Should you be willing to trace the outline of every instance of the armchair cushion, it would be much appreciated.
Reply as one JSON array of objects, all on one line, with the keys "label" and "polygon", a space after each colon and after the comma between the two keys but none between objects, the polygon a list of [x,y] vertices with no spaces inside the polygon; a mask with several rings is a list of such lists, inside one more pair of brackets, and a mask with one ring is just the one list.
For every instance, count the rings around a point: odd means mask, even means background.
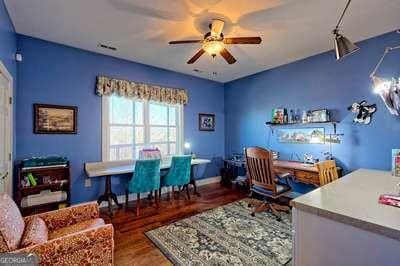
[{"label": "armchair cushion", "polygon": [[21,242],[21,248],[33,245],[45,243],[48,239],[48,232],[47,227],[45,223],[42,218],[36,217],[32,219],[26,224],[24,233]]},{"label": "armchair cushion", "polygon": [[113,233],[113,226],[109,224],[86,230],[47,241],[47,242],[39,245],[35,245],[20,249],[12,252],[25,253],[33,253],[39,256],[40,265],[113,265],[113,252],[114,248]]},{"label": "armchair cushion", "polygon": [[79,204],[74,206],[57,210],[25,217],[25,221],[27,222],[31,219],[35,217],[39,217],[43,219],[47,226],[49,233],[68,226],[81,222],[92,219],[99,218],[99,208],[97,202],[91,202],[89,203]]},{"label": "armchair cushion", "polygon": [[105,225],[105,224],[104,220],[100,218],[95,218],[97,219],[92,219],[77,223],[54,231],[50,233],[49,239],[54,239],[71,234],[85,230],[95,228],[99,226]]},{"label": "armchair cushion", "polygon": [[17,206],[14,202],[10,196],[5,193],[0,193],[0,211],[1,215],[0,220],[0,252],[7,252],[15,250],[19,247],[22,236],[24,231],[25,225],[24,221],[20,212]]}]

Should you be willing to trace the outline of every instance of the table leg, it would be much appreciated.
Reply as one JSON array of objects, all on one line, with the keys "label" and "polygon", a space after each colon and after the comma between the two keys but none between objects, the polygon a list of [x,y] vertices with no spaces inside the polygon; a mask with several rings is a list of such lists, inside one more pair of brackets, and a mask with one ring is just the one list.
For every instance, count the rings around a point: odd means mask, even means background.
[{"label": "table leg", "polygon": [[112,216],[112,202],[113,200],[118,207],[118,208],[122,208],[122,204],[119,204],[116,194],[112,192],[111,185],[111,177],[112,176],[108,175],[104,177],[106,177],[105,184],[105,190],[104,194],[99,197],[97,201],[97,202],[100,206],[100,203],[104,201],[108,202],[109,215]]}]

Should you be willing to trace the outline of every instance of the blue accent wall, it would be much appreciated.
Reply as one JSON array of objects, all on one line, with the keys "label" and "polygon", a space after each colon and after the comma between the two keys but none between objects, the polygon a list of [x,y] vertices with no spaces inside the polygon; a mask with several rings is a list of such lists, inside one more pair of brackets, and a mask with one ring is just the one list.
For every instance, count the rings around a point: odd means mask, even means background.
[{"label": "blue accent wall", "polygon": [[[379,96],[373,93],[372,85],[369,76],[386,47],[400,44],[400,35],[393,32],[358,43],[361,49],[352,55],[337,62],[333,51],[325,53],[233,81],[225,84],[225,113],[226,131],[225,142],[227,157],[236,152],[241,152],[244,147],[256,145],[279,151],[282,159],[296,159],[296,153],[302,158],[304,153],[309,153],[323,159],[322,152],[330,150],[328,144],[321,145],[313,144],[286,144],[278,143],[276,131],[272,132],[264,123],[271,120],[271,108],[282,107],[293,109],[308,110],[326,108],[333,111],[333,119],[340,121],[337,129],[339,133],[345,134],[341,144],[332,144],[333,154],[341,166],[347,171],[362,168],[372,168],[388,170],[391,168],[391,148],[400,148],[400,119],[390,114]],[[357,125],[352,122],[353,114],[346,109],[354,102],[359,102],[366,99],[370,103],[376,103],[378,108],[371,125]],[[400,51],[396,51],[388,56],[379,74],[384,77],[400,73]],[[326,133],[333,132],[332,126],[326,126]]]},{"label": "blue accent wall", "polygon": [[[18,35],[18,48],[24,58],[23,62],[18,64],[19,77],[17,95],[18,104],[17,117],[17,160],[33,156],[56,154],[66,156],[70,159],[72,167],[72,203],[94,200],[104,189],[104,179],[95,177],[92,181],[92,187],[84,188],[84,162],[101,161],[101,97],[95,95],[96,75],[103,75],[136,81],[188,89],[189,95],[189,103],[184,110],[184,122],[185,140],[191,142],[193,151],[198,157],[213,159],[213,163],[204,167],[200,167],[195,175],[199,178],[219,175],[219,171],[225,151],[224,142],[224,88],[223,84],[150,66],[119,59],[61,45],[25,36]],[[47,135],[33,134],[33,103],[68,105],[78,106],[78,135]],[[198,114],[202,112],[216,113],[216,132],[198,132]],[[113,178],[113,188],[117,194],[123,194],[125,185],[129,176]]]},{"label": "blue accent wall", "polygon": [[[15,32],[14,28],[3,0],[1,0],[0,3],[0,59],[3,63],[13,78],[13,84],[14,86],[13,91],[13,95],[16,96],[17,78],[17,67],[15,59],[15,53],[17,49],[17,36]],[[14,154],[15,158],[15,149],[16,145],[15,130],[14,130],[13,146]],[[16,106],[14,101],[14,114],[15,114]],[[14,117],[14,127],[15,129],[15,116]]]}]

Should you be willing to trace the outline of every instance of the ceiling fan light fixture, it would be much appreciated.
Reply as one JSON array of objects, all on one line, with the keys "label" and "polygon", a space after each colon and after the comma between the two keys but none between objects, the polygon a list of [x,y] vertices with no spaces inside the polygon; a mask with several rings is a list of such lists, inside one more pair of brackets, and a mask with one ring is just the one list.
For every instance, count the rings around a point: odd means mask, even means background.
[{"label": "ceiling fan light fixture", "polygon": [[215,40],[211,40],[213,41],[206,41],[204,42],[202,47],[204,51],[206,51],[208,54],[213,56],[219,54],[225,47],[223,41]]}]

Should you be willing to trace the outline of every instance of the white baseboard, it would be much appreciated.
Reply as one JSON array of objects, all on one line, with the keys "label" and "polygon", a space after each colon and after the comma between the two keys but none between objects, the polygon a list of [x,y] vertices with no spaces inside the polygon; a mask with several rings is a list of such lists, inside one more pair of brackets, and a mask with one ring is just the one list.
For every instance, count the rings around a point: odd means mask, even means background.
[{"label": "white baseboard", "polygon": [[[198,180],[196,180],[196,184],[198,188],[199,187],[210,184],[215,183],[219,183],[221,180],[221,176],[214,176],[216,177],[211,177]],[[125,195],[121,195],[117,197],[119,203],[125,203]],[[136,194],[129,194],[129,201],[137,200],[136,199]],[[107,207],[108,205],[108,203],[103,201],[100,205],[100,209],[102,207]],[[172,189],[170,188],[162,188],[162,194],[166,194],[167,193],[167,189]],[[139,198],[147,198],[148,193],[141,193],[141,197]],[[116,205],[114,204],[116,203],[112,202],[113,205]]]}]

